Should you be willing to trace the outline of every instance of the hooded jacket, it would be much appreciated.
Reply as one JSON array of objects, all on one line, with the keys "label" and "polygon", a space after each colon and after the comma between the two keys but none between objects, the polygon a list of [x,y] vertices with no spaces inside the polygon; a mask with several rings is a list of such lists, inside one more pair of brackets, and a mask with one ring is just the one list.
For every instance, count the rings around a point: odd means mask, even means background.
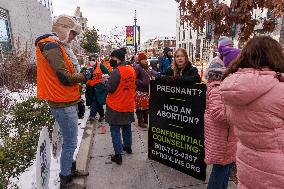
[{"label": "hooded jacket", "polygon": [[225,102],[227,119],[230,125],[234,127],[234,132],[238,139],[237,148],[237,168],[239,185],[238,189],[278,189],[283,188],[284,184],[284,97],[284,83],[278,80],[274,71],[264,71],[248,68],[244,69],[240,69],[235,73],[226,78],[222,83],[220,87],[221,94]]},{"label": "hooded jacket", "polygon": [[220,46],[218,50],[221,55],[222,55],[224,64],[225,64],[225,67],[229,67],[231,62],[236,58],[241,51],[240,49],[231,47],[226,47]]},{"label": "hooded jacket", "polygon": [[[46,61],[45,67],[49,69],[51,68],[53,71],[52,75],[54,74],[57,78],[58,82],[58,86],[65,87],[75,85],[79,85],[76,83],[84,82],[85,78],[83,74],[77,73],[80,71],[78,61],[75,56],[70,47],[70,44],[67,44],[67,40],[70,32],[73,31],[78,34],[81,32],[81,28],[72,17],[65,15],[60,15],[54,19],[53,23],[52,30],[55,34],[48,34],[41,36],[36,39],[35,44],[37,47],[37,57],[38,61],[41,60]],[[48,102],[50,107],[55,108],[65,107],[73,105],[79,102],[80,98],[71,102],[64,100],[64,97],[55,101],[50,99]],[[70,72],[70,71],[66,65],[66,59],[70,60],[75,68],[74,72]],[[38,77],[43,75],[38,72]],[[47,85],[48,81],[44,82],[44,84]],[[69,94],[65,92],[66,96]],[[67,54],[66,58],[63,57]],[[62,94],[62,90],[57,90],[61,91]],[[38,67],[39,70],[39,62]]]},{"label": "hooded jacket", "polygon": [[[54,74],[59,82],[58,86],[64,87],[68,86],[79,85],[76,83],[84,82],[85,78],[83,74],[77,73],[76,68],[72,74],[66,65],[66,59],[70,60],[73,64],[75,69],[75,65],[70,56],[67,52],[63,43],[59,41],[56,35],[52,34],[48,34],[37,38],[35,43],[37,47],[37,59],[38,61],[37,66],[37,70],[41,69],[42,70],[47,71],[47,69],[52,69],[52,75]],[[53,108],[57,108],[70,106],[76,104],[80,100],[79,96],[78,99],[71,101],[63,100],[63,98],[56,101],[48,99],[49,106]],[[47,83],[52,81],[38,80],[38,82],[42,82],[42,84],[49,86]],[[48,62],[42,65],[38,62],[42,60]],[[38,71],[38,78],[42,77],[44,75]],[[68,57],[64,59],[64,55],[67,55]],[[63,90],[57,90],[60,92]],[[68,95],[66,93],[66,98]],[[78,92],[79,94],[79,87]]]},{"label": "hooded jacket", "polygon": [[213,81],[207,83],[206,100],[206,108],[204,117],[205,123],[204,127],[205,143],[204,141],[205,147],[205,161],[207,165],[213,164],[217,164],[224,165],[229,164],[235,161],[236,157],[236,153],[237,141],[235,134],[234,136],[233,128],[227,122],[225,111],[225,106],[223,101],[221,97],[219,88],[221,81]]}]

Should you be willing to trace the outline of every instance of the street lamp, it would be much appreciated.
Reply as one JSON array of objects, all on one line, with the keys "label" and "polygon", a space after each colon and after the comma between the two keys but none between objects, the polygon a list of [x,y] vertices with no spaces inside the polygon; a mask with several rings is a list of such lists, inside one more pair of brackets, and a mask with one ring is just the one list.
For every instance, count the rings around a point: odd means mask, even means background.
[{"label": "street lamp", "polygon": [[137,54],[137,16],[136,11],[135,9],[134,22],[134,32],[135,38],[133,39],[135,39],[134,43],[135,49],[135,54]]}]

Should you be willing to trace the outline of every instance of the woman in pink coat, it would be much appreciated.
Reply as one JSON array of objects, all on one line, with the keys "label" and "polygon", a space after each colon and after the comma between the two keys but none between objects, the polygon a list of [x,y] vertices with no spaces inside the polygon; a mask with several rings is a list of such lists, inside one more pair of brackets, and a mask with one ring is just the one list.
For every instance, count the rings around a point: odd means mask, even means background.
[{"label": "woman in pink coat", "polygon": [[220,87],[221,94],[225,102],[227,119],[230,125],[234,127],[234,132],[238,139],[237,148],[237,175],[239,183],[238,189],[284,189],[284,84],[280,73],[284,73],[284,56],[282,48],[278,42],[271,38],[266,36],[252,38],[244,47],[239,57],[233,62]]},{"label": "woman in pink coat", "polygon": [[233,128],[228,124],[225,115],[225,106],[223,101],[221,97],[219,87],[224,73],[226,69],[225,65],[229,65],[231,61],[239,54],[240,50],[235,48],[225,47],[220,53],[221,57],[224,61],[224,62],[220,59],[213,59],[209,66],[207,70],[207,79],[206,108],[204,117],[205,121],[205,163],[209,165],[213,164],[213,168],[210,176],[208,185],[208,189],[227,189],[229,178],[231,171],[232,165],[236,158],[236,147],[237,141],[236,137],[233,132]]}]

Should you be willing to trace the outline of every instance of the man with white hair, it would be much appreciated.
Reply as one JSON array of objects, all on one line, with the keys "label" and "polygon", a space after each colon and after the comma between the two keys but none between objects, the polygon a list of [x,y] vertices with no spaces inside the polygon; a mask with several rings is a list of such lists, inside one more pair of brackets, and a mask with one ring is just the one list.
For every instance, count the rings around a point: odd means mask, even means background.
[{"label": "man with white hair", "polygon": [[63,138],[63,142],[60,163],[61,170],[60,175],[60,189],[68,188],[74,176],[87,176],[89,173],[76,170],[76,164],[73,160],[73,156],[77,145],[78,119],[77,112],[77,105],[81,98],[79,86],[80,81],[81,83],[93,78],[93,69],[87,69],[80,73],[80,67],[76,57],[71,49],[70,44],[75,37],[81,32],[81,28],[71,16],[62,15],[55,18],[52,28],[52,34],[47,34],[37,38],[35,43],[36,47],[37,63],[37,97],[48,101],[49,106],[54,117],[59,124],[61,133]]}]

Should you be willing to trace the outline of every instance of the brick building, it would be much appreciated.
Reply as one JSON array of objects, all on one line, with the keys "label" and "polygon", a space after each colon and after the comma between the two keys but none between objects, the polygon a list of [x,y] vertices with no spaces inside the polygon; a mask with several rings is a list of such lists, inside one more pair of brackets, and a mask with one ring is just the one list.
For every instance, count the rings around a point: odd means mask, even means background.
[{"label": "brick building", "polygon": [[176,38],[174,37],[157,37],[153,39],[150,39],[146,42],[142,48],[144,48],[148,54],[148,56],[159,56],[163,51],[164,47],[169,47],[175,51],[176,47]]}]

